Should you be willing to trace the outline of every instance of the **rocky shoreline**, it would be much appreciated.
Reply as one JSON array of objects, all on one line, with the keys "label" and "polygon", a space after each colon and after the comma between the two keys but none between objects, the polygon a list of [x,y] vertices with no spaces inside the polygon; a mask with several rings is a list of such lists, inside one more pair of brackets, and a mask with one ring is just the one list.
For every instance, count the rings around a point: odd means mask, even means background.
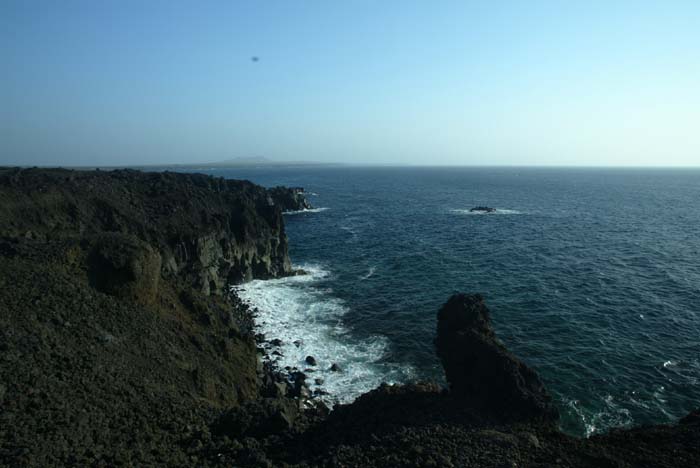
[{"label": "rocky shoreline", "polygon": [[[499,343],[483,299],[477,295],[454,295],[437,313],[436,351],[445,369],[448,389],[429,382],[381,387],[331,411],[307,390],[305,368],[280,370],[263,358],[266,342],[276,338],[254,336],[254,313],[228,286],[251,280],[293,275],[282,213],[310,209],[302,188],[263,188],[250,183],[193,174],[0,168],[0,465],[5,466],[477,466],[696,466],[700,460],[700,411],[693,412],[677,424],[617,430],[585,440],[567,436],[557,429],[558,413],[537,374]],[[307,365],[313,369],[315,358],[309,355]]]}]

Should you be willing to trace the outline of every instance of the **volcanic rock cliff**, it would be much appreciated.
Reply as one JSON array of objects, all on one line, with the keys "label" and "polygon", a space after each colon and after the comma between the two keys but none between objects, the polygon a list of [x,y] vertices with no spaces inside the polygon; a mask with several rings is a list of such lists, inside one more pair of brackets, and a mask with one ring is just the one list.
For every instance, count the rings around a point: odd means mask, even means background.
[{"label": "volcanic rock cliff", "polygon": [[265,189],[252,184],[198,175],[128,171],[94,172],[0,169],[0,466],[343,466],[638,467],[697,466],[700,459],[700,416],[697,410],[676,424],[617,430],[585,440],[568,436],[557,430],[557,411],[537,373],[502,346],[491,324],[490,314],[481,296],[456,294],[438,311],[436,350],[446,372],[447,389],[430,382],[383,386],[331,411],[305,398],[301,376],[290,386],[285,377],[260,364],[252,331],[253,313],[225,288],[230,283],[292,274],[281,211],[304,209],[299,189]]},{"label": "volcanic rock cliff", "polygon": [[304,210],[312,208],[305,195],[304,189],[300,187],[294,187],[290,188],[284,187],[276,187],[269,189],[270,194],[282,208],[284,211],[288,212]]},{"label": "volcanic rock cliff", "polygon": [[[281,212],[288,208],[289,198],[296,199],[298,192],[277,187],[273,193],[249,182],[228,180],[196,174],[160,173],[146,173],[130,170],[103,172],[54,171],[10,169],[0,173],[2,193],[0,236],[45,241],[68,238],[92,240],[103,233],[110,233],[112,245],[124,237],[135,248],[134,238],[152,247],[160,258],[160,268],[164,278],[177,277],[206,294],[221,294],[225,285],[255,278],[267,278],[288,274],[291,270]],[[97,253],[96,262],[111,260]]]},{"label": "volcanic rock cliff", "polygon": [[251,314],[228,293],[227,285],[255,278],[272,278],[292,273],[281,207],[272,192],[248,182],[219,179],[203,175],[168,173],[144,173],[130,170],[85,172],[64,170],[0,169],[0,456],[0,465],[90,464],[99,459],[105,464],[145,462],[192,463],[171,445],[205,429],[213,408],[235,406],[258,397],[259,367],[251,325]]}]

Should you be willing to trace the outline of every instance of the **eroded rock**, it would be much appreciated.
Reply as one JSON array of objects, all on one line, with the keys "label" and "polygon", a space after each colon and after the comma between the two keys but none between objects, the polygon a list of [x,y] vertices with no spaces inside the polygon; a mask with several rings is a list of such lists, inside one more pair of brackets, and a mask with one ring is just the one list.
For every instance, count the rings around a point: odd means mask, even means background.
[{"label": "eroded rock", "polygon": [[281,207],[283,211],[298,211],[313,208],[306,198],[304,189],[301,187],[286,188],[288,187],[274,187],[269,190],[271,202]]},{"label": "eroded rock", "polygon": [[99,236],[89,256],[89,274],[92,285],[101,292],[123,298],[129,298],[142,303],[149,303],[153,301],[156,295],[160,278],[161,260],[160,254],[147,244],[131,235],[118,233],[107,233]]},{"label": "eroded rock", "polygon": [[538,419],[554,421],[558,419],[558,412],[552,403],[551,397],[535,372],[505,348],[497,339],[491,323],[489,311],[480,295],[455,294],[445,303],[438,313],[437,353],[442,363],[452,395],[477,402],[492,411],[505,416],[520,419]]}]

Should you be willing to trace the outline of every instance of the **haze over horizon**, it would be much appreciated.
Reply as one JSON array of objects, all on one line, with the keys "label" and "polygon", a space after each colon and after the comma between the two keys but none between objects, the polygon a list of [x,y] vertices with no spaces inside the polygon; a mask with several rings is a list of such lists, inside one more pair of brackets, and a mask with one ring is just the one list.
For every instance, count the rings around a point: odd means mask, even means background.
[{"label": "haze over horizon", "polygon": [[0,49],[4,66],[0,97],[0,165],[84,165],[199,164],[236,158],[265,157],[271,160],[426,165],[684,166],[700,166],[700,3],[688,1],[650,2],[522,2],[355,2],[332,4],[317,2],[165,2],[106,1],[32,2],[10,0],[0,3]]}]

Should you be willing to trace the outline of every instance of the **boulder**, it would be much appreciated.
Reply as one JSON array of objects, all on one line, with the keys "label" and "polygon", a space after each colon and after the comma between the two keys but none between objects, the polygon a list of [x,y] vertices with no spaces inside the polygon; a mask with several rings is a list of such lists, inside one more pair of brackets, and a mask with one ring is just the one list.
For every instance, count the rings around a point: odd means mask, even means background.
[{"label": "boulder", "polygon": [[506,349],[497,339],[491,323],[489,311],[480,295],[455,294],[438,311],[438,326],[436,343],[437,353],[442,363],[449,386],[451,395],[468,400],[494,413],[514,419],[533,419],[549,421],[556,421],[559,416],[558,411],[553,404],[550,396],[535,372]]},{"label": "boulder", "polygon": [[132,299],[140,303],[150,303],[155,299],[161,274],[161,255],[145,242],[131,235],[118,233],[107,233],[99,236],[88,258],[90,283],[98,290],[117,297]]},{"label": "boulder", "polygon": [[283,432],[291,429],[299,415],[298,402],[288,398],[263,398],[249,403],[241,407],[229,410],[222,415],[214,425],[214,432],[221,435],[226,435],[230,437],[262,437]]}]

